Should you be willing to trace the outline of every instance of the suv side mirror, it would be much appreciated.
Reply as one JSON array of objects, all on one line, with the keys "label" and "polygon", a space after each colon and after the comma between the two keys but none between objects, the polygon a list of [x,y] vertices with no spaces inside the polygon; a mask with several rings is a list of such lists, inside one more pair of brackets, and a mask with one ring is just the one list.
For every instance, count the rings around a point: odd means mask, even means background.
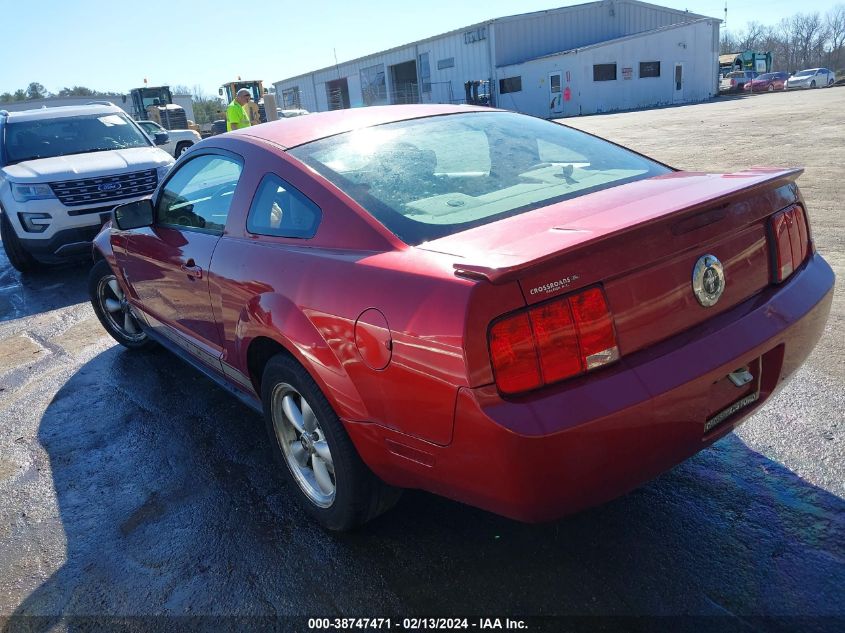
[{"label": "suv side mirror", "polygon": [[148,198],[116,206],[113,211],[114,222],[119,230],[129,230],[153,225],[153,208],[151,200]]},{"label": "suv side mirror", "polygon": [[169,140],[169,136],[167,132],[161,131],[163,132],[156,132],[154,135],[154,141],[157,146],[167,144]]}]

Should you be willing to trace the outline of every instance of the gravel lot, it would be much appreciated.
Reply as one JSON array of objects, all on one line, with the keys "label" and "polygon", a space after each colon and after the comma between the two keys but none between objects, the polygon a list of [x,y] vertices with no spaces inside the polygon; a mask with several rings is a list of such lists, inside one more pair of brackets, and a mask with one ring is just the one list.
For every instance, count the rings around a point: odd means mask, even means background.
[{"label": "gravel lot", "polygon": [[[0,630],[86,630],[89,620],[68,620],[54,628],[58,616],[226,615],[231,616],[439,616],[458,614],[493,616],[699,616],[698,620],[577,620],[537,623],[532,630],[570,627],[735,630],[842,630],[845,625],[845,465],[845,367],[842,342],[845,259],[842,212],[845,169],[845,89],[721,99],[709,104],[569,119],[565,123],[612,139],[683,169],[721,171],[756,165],[805,165],[800,183],[807,200],[816,244],[838,274],[837,295],[826,333],[810,360],[783,391],[735,433],[641,489],[611,503],[551,525],[525,526],[421,492],[408,492],[394,510],[358,533],[332,536],[315,527],[298,508],[273,465],[260,418],[166,352],[129,354],[104,334],[86,301],[86,267],[73,267],[21,278],[0,254]],[[146,619],[129,621],[124,630],[143,630],[174,621]]]}]

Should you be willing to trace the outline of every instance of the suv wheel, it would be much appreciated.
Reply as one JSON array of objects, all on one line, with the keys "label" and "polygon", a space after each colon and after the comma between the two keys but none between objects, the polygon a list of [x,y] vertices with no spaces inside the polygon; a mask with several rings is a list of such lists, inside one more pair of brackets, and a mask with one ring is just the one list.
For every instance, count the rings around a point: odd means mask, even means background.
[{"label": "suv wheel", "polygon": [[181,142],[177,144],[174,154],[176,158],[178,158],[193,145],[189,142]]},{"label": "suv wheel", "polygon": [[326,528],[341,531],[359,526],[392,507],[402,492],[381,482],[362,461],[338,417],[313,379],[293,358],[279,354],[269,361],[263,373],[261,390],[266,424],[276,458],[286,469],[295,489],[298,500],[308,513]]},{"label": "suv wheel", "polygon": [[141,349],[152,345],[153,341],[146,334],[131,311],[128,301],[111,268],[106,260],[101,259],[94,266],[89,274],[88,286],[90,299],[96,315],[107,332],[119,343],[130,349]]},{"label": "suv wheel", "polygon": [[5,214],[0,214],[0,239],[2,239],[4,249],[9,260],[12,266],[20,272],[27,272],[37,268],[39,263],[21,244],[10,222]]}]

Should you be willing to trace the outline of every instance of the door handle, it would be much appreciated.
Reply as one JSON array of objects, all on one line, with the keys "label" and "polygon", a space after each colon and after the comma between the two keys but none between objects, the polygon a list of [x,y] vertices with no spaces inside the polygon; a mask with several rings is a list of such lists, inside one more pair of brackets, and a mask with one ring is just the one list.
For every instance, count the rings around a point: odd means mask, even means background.
[{"label": "door handle", "polygon": [[186,273],[188,277],[196,279],[202,279],[202,267],[196,266],[193,259],[189,259],[187,263],[181,265],[181,270]]}]

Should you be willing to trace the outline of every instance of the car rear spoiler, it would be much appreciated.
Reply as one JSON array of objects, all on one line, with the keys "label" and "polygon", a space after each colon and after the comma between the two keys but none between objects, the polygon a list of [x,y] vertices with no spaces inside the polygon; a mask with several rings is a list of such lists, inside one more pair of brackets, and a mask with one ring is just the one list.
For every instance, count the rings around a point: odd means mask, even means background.
[{"label": "car rear spoiler", "polygon": [[[719,217],[700,217],[699,212],[722,209],[739,196],[745,196],[758,190],[775,188],[792,183],[804,172],[803,168],[773,168],[756,167],[729,174],[695,174],[688,172],[676,172],[678,176],[701,176],[715,179],[706,199],[694,199],[678,190],[678,203],[646,208],[639,204],[634,214],[630,206],[624,211],[631,214],[620,222],[613,214],[619,208],[607,207],[599,212],[545,231],[543,242],[532,249],[532,257],[526,258],[513,254],[495,253],[476,253],[465,259],[482,259],[486,263],[458,262],[453,265],[455,276],[485,280],[494,284],[506,283],[522,276],[525,271],[542,265],[574,250],[584,248],[645,226],[683,216],[672,228],[673,232],[680,233],[717,221]],[[552,222],[555,208],[565,209],[572,200],[545,208]],[[631,187],[648,181],[639,181],[622,187]],[[591,195],[600,196],[608,190]],[[581,205],[588,200],[579,198]],[[512,220],[526,216],[515,216]],[[606,216],[597,220],[597,216]]]}]

